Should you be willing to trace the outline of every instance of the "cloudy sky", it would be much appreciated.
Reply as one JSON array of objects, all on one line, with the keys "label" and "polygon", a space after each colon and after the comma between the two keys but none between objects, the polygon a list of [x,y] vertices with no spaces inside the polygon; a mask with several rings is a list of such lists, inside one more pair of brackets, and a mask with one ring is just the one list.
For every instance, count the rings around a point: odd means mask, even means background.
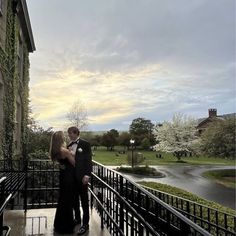
[{"label": "cloudy sky", "polygon": [[56,129],[61,129],[65,127],[67,121],[66,114],[74,102],[79,100],[86,106],[90,122],[89,130],[108,130],[114,128],[121,130],[126,130],[133,119],[141,117],[157,122],[171,119],[174,113],[179,112],[197,118],[208,116],[208,108],[217,108],[219,114],[232,113],[236,111],[235,52],[235,0],[98,0],[39,0],[27,0],[28,8],[37,50],[30,56],[31,66],[30,97],[34,115],[41,125],[46,128],[52,126]]}]

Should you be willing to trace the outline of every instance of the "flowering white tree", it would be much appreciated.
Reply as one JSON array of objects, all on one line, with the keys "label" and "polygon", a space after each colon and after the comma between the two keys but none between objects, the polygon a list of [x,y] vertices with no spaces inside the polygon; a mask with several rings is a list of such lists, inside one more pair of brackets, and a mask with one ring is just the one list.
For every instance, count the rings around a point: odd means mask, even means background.
[{"label": "flowering white tree", "polygon": [[183,114],[177,113],[173,116],[171,123],[166,121],[161,125],[157,125],[154,130],[154,134],[157,142],[158,144],[154,147],[156,151],[160,151],[172,153],[180,160],[181,156],[185,153],[191,152],[193,151],[193,147],[196,142],[198,142],[198,138],[196,134],[196,120],[190,117],[184,116]]}]

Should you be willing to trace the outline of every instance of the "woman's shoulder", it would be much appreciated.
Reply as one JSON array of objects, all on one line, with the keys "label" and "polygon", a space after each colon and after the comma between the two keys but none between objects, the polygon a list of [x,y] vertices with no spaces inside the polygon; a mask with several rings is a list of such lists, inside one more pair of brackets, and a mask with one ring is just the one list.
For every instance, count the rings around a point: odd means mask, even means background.
[{"label": "woman's shoulder", "polygon": [[61,148],[60,152],[61,150],[61,155],[63,159],[67,157],[69,154],[70,156],[70,151],[67,149],[63,147],[61,147]]}]

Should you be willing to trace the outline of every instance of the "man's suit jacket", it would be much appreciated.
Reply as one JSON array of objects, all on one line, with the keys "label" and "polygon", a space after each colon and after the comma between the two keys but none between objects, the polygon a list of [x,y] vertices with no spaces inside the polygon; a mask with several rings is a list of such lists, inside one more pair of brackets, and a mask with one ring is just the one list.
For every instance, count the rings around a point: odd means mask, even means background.
[{"label": "man's suit jacket", "polygon": [[82,178],[86,175],[90,176],[92,171],[92,155],[90,143],[85,140],[80,138],[77,147],[75,157],[75,176],[77,181],[82,183]]}]

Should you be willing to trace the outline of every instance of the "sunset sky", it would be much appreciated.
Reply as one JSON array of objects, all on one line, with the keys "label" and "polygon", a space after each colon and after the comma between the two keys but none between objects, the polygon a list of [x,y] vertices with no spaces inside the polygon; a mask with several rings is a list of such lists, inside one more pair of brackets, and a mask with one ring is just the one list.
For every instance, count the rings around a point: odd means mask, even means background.
[{"label": "sunset sky", "polygon": [[28,0],[27,3],[37,51],[30,55],[31,65],[30,98],[34,116],[44,128],[53,126],[55,130],[66,128],[67,122],[66,114],[74,102],[78,99],[84,103],[87,109],[90,122],[89,129],[93,131],[110,129],[127,130],[132,120],[138,117],[143,117],[154,122],[160,122],[171,119],[174,113],[179,112],[197,118],[206,117],[208,108],[217,108],[219,114],[232,113],[236,111],[235,53],[235,0],[117,0]]}]

